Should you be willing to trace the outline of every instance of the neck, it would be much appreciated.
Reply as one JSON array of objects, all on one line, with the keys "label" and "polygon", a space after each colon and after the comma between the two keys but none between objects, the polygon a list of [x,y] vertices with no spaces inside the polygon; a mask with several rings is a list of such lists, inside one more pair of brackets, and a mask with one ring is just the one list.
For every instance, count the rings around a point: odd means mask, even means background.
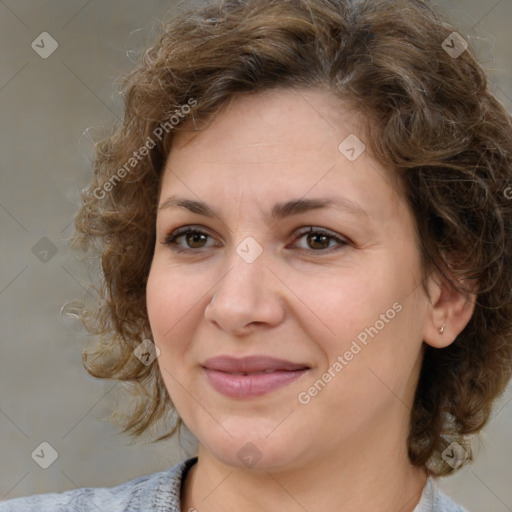
[{"label": "neck", "polygon": [[424,470],[411,465],[408,459],[406,447],[397,442],[397,438],[404,439],[403,434],[380,428],[378,434],[370,437],[368,432],[358,432],[358,439],[337,448],[324,451],[293,469],[278,472],[261,471],[257,472],[227,465],[217,459],[200,444],[198,454],[198,462],[190,471],[184,484],[181,511],[198,510],[202,512],[260,511],[317,512],[358,512],[362,510],[372,510],[378,512],[412,512],[419,501],[428,476]]}]

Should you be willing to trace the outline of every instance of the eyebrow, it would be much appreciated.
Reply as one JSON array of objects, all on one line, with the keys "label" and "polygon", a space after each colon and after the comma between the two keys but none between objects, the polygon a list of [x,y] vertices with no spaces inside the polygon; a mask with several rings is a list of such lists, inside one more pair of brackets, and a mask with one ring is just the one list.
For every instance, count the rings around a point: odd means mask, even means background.
[{"label": "eyebrow", "polygon": [[[289,200],[289,201],[277,203],[272,208],[271,215],[273,220],[279,220],[291,216],[300,214],[310,210],[315,210],[323,208],[332,208],[344,210],[355,215],[369,217],[369,213],[357,204],[347,198],[339,197],[334,198],[328,197],[305,199],[302,198]],[[191,212],[208,217],[215,217],[222,218],[210,206],[203,202],[175,196],[171,196],[158,206],[159,211],[169,208],[174,207],[184,208]]]}]

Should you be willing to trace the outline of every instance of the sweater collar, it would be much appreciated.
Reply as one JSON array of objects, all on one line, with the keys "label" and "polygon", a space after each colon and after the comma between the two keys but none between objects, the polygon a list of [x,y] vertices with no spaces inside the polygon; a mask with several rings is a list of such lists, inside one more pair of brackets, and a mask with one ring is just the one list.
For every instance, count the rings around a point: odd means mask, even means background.
[{"label": "sweater collar", "polygon": [[[178,464],[163,478],[159,480],[151,505],[152,509],[158,512],[181,512],[181,497],[185,480],[187,475],[190,470],[197,462],[197,456],[188,459]],[[436,480],[432,477],[429,477],[423,491],[420,499],[413,512],[435,512],[435,505],[438,488]]]}]

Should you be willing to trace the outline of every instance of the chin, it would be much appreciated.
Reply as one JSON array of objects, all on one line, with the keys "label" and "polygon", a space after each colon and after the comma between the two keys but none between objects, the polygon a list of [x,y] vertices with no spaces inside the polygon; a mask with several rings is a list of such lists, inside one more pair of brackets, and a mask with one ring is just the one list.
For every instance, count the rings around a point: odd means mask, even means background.
[{"label": "chin", "polygon": [[269,436],[272,429],[262,428],[261,431],[254,428],[248,429],[239,429],[239,436],[232,433],[232,437],[225,433],[221,439],[210,439],[199,440],[200,444],[216,459],[228,466],[257,473],[274,472],[290,469],[300,457],[300,453],[295,453],[296,449],[300,444],[299,440],[293,441],[284,429],[279,436],[274,432]]}]

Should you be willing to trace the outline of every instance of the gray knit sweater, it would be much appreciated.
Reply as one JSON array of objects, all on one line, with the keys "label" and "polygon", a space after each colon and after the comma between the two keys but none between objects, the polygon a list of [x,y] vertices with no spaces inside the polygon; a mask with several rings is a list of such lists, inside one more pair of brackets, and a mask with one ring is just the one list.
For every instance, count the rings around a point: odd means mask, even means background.
[{"label": "gray knit sweater", "polygon": [[[180,499],[181,487],[188,471],[197,461],[197,457],[193,457],[177,464],[168,470],[136,478],[113,488],[84,488],[72,490],[61,493],[49,493],[11,499],[0,503],[0,512],[145,512],[149,511],[164,512],[188,512],[180,510]],[[429,479],[423,491],[421,499],[413,512],[467,512],[457,505],[440,491],[434,479]]]}]

